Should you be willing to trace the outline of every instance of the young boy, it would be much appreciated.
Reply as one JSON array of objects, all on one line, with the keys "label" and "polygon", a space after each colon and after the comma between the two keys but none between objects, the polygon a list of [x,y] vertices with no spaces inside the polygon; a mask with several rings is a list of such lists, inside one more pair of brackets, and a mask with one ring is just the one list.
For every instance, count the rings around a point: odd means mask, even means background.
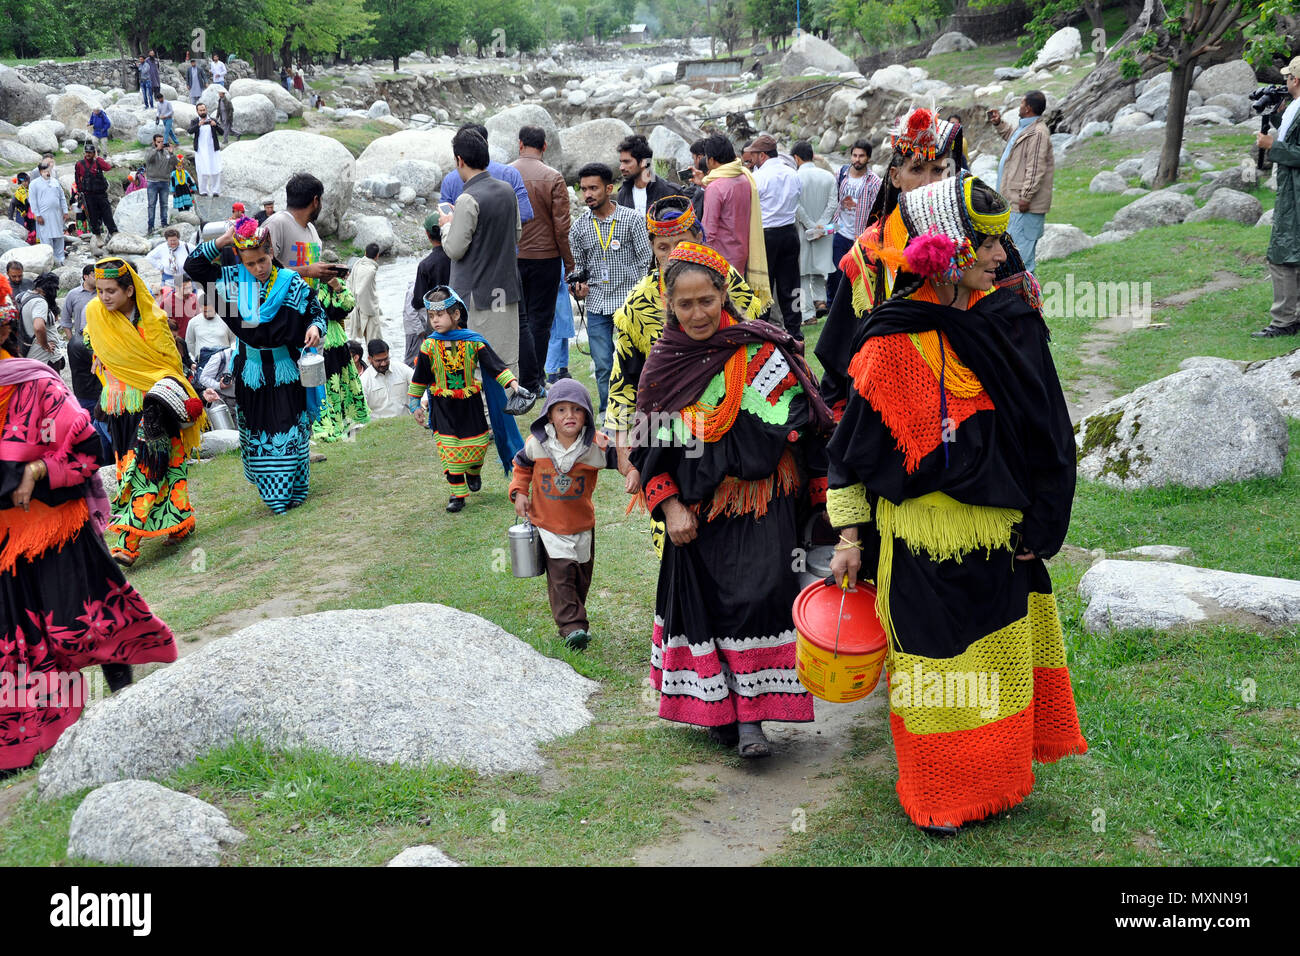
[{"label": "young boy", "polygon": [[[460,297],[447,285],[431,289],[424,299],[433,332],[422,342],[408,391],[410,411],[415,415],[426,390],[429,394],[429,427],[434,433],[443,469],[452,491],[446,510],[453,513],[463,510],[468,492],[480,490],[482,468],[491,436],[495,438],[502,463],[510,462],[522,442],[513,421],[496,413],[505,411],[504,388],[525,399],[532,398],[481,335],[466,328],[468,311]],[[494,417],[494,430],[490,437],[480,392],[485,392]],[[482,368],[482,380],[475,379],[475,366]]]},{"label": "young boy", "polygon": [[595,512],[592,497],[600,468],[617,468],[616,450],[596,428],[589,393],[579,381],[569,378],[549,386],[544,410],[532,427],[523,449],[514,458],[514,476],[508,489],[517,514],[538,527],[545,550],[549,602],[561,637],[570,648],[582,651],[591,639],[585,604],[593,572]]}]

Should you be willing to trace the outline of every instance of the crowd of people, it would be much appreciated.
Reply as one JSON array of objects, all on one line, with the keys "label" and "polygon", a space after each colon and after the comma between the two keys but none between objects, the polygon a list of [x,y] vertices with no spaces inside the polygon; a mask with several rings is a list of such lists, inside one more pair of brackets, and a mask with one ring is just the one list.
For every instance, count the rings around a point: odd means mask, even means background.
[{"label": "crowd of people", "polygon": [[[101,257],[58,311],[45,275],[26,290],[21,267],[0,291],[22,302],[0,329],[0,369],[0,418],[19,423],[0,440],[0,515],[10,536],[0,552],[2,632],[19,631],[54,669],[104,664],[120,687],[135,662],[175,659],[174,639],[122,577],[149,537],[180,541],[197,530],[187,471],[208,415],[231,411],[247,480],[277,516],[308,501],[313,445],[349,439],[372,418],[409,416],[430,429],[455,514],[480,490],[494,444],[516,513],[540,531],[550,606],[560,638],[579,651],[594,639],[587,604],[594,571],[598,475],[611,469],[650,523],[659,573],[649,634],[650,671],[663,719],[709,728],[710,738],[750,759],[771,754],[763,723],[811,721],[814,705],[796,670],[794,553],[810,544],[834,542],[833,583],[843,589],[870,582],[889,643],[889,668],[942,685],[963,672],[999,671],[1005,693],[995,712],[889,696],[902,806],[917,827],[942,835],[1019,803],[1033,787],[1032,764],[1087,750],[1076,713],[1046,560],[1062,546],[1074,491],[1073,435],[1048,345],[1037,284],[1017,237],[1031,249],[1042,208],[1033,121],[1009,131],[1002,191],[968,173],[960,125],[916,109],[890,135],[884,178],[871,171],[872,143],[854,141],[846,164],[825,168],[805,141],[784,152],[769,134],[736,148],[722,133],[698,140],[681,185],[659,176],[644,136],[619,143],[619,169],[594,161],[577,172],[583,213],[573,218],[564,177],[546,163],[547,134],[538,126],[520,128],[515,163],[491,162],[485,128],[459,128],[439,210],[423,222],[430,246],[403,298],[403,342],[385,342],[375,288],[378,248],[368,248],[350,268],[326,261],[317,227],[325,186],[308,172],[287,181],[285,210],[232,218],[220,235],[190,248],[171,228],[148,258],[165,280],[151,291],[128,259]],[[41,729],[28,712],[0,709],[0,771],[26,766],[76,714],[50,717]],[[584,307],[596,396],[567,372],[573,302]],[[75,562],[87,593],[47,593],[42,562]],[[107,591],[129,608],[130,643],[88,611]],[[204,120],[192,129],[197,154],[216,155],[222,125]],[[819,380],[805,359],[803,329],[822,320]],[[113,461],[120,481],[114,501],[100,501],[95,466]],[[36,410],[57,407],[68,428],[47,436],[33,433]],[[65,334],[73,389],[50,370]],[[167,141],[155,137],[157,164],[176,169]],[[106,167],[88,150],[86,184]],[[517,425],[544,396],[540,414]]]}]

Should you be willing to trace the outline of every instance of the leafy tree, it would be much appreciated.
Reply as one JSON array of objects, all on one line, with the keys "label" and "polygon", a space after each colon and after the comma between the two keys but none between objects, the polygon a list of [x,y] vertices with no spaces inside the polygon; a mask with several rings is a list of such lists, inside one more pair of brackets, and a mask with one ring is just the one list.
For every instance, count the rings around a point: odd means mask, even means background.
[{"label": "leafy tree", "polygon": [[778,39],[785,37],[795,29],[796,7],[795,0],[745,0],[745,19],[747,24],[774,42]]},{"label": "leafy tree", "polygon": [[375,18],[366,44],[368,51],[391,59],[394,73],[399,69],[399,57],[410,52],[413,46],[423,46],[429,42],[440,13],[438,0],[365,0],[364,9]]},{"label": "leafy tree", "polygon": [[571,42],[578,42],[582,39],[583,27],[583,21],[577,9],[573,6],[565,5],[559,7],[556,12],[561,33],[563,37]]}]

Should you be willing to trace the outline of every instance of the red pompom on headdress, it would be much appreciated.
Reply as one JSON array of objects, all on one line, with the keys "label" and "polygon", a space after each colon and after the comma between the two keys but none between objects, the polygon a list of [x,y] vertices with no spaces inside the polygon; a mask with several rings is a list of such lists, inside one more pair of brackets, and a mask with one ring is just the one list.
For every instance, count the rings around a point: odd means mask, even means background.
[{"label": "red pompom on headdress", "polygon": [[925,234],[915,237],[908,242],[905,251],[908,271],[920,276],[938,276],[948,271],[949,267],[957,252],[957,243],[950,237],[936,230],[931,230]]},{"label": "red pompom on headdress", "polygon": [[245,216],[236,220],[234,224],[234,244],[236,248],[249,249],[258,246],[267,239],[269,235],[264,226],[259,226],[256,220],[250,217]]},{"label": "red pompom on headdress", "polygon": [[920,108],[913,111],[908,119],[905,137],[909,140],[914,142],[923,134],[934,126],[934,114],[929,110]]},{"label": "red pompom on headdress", "polygon": [[205,408],[201,399],[196,397],[190,397],[185,400],[184,405],[185,410],[188,421],[192,422],[196,421]]}]

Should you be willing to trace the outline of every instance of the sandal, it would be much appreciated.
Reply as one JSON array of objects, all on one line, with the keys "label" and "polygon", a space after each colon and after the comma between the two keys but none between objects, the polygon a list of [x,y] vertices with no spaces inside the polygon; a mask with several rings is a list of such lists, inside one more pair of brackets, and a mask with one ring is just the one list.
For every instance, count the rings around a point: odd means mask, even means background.
[{"label": "sandal", "polygon": [[751,759],[763,758],[771,755],[771,750],[769,742],[763,733],[760,722],[756,722],[738,724],[738,737],[737,752],[742,758]]},{"label": "sandal", "polygon": [[711,741],[728,749],[737,746],[739,738],[738,724],[734,722],[726,725],[708,728],[708,736]]},{"label": "sandal", "polygon": [[930,825],[917,825],[920,830],[930,836],[938,838],[943,838],[952,837],[958,834],[960,830],[960,825],[942,824],[932,824]]}]

